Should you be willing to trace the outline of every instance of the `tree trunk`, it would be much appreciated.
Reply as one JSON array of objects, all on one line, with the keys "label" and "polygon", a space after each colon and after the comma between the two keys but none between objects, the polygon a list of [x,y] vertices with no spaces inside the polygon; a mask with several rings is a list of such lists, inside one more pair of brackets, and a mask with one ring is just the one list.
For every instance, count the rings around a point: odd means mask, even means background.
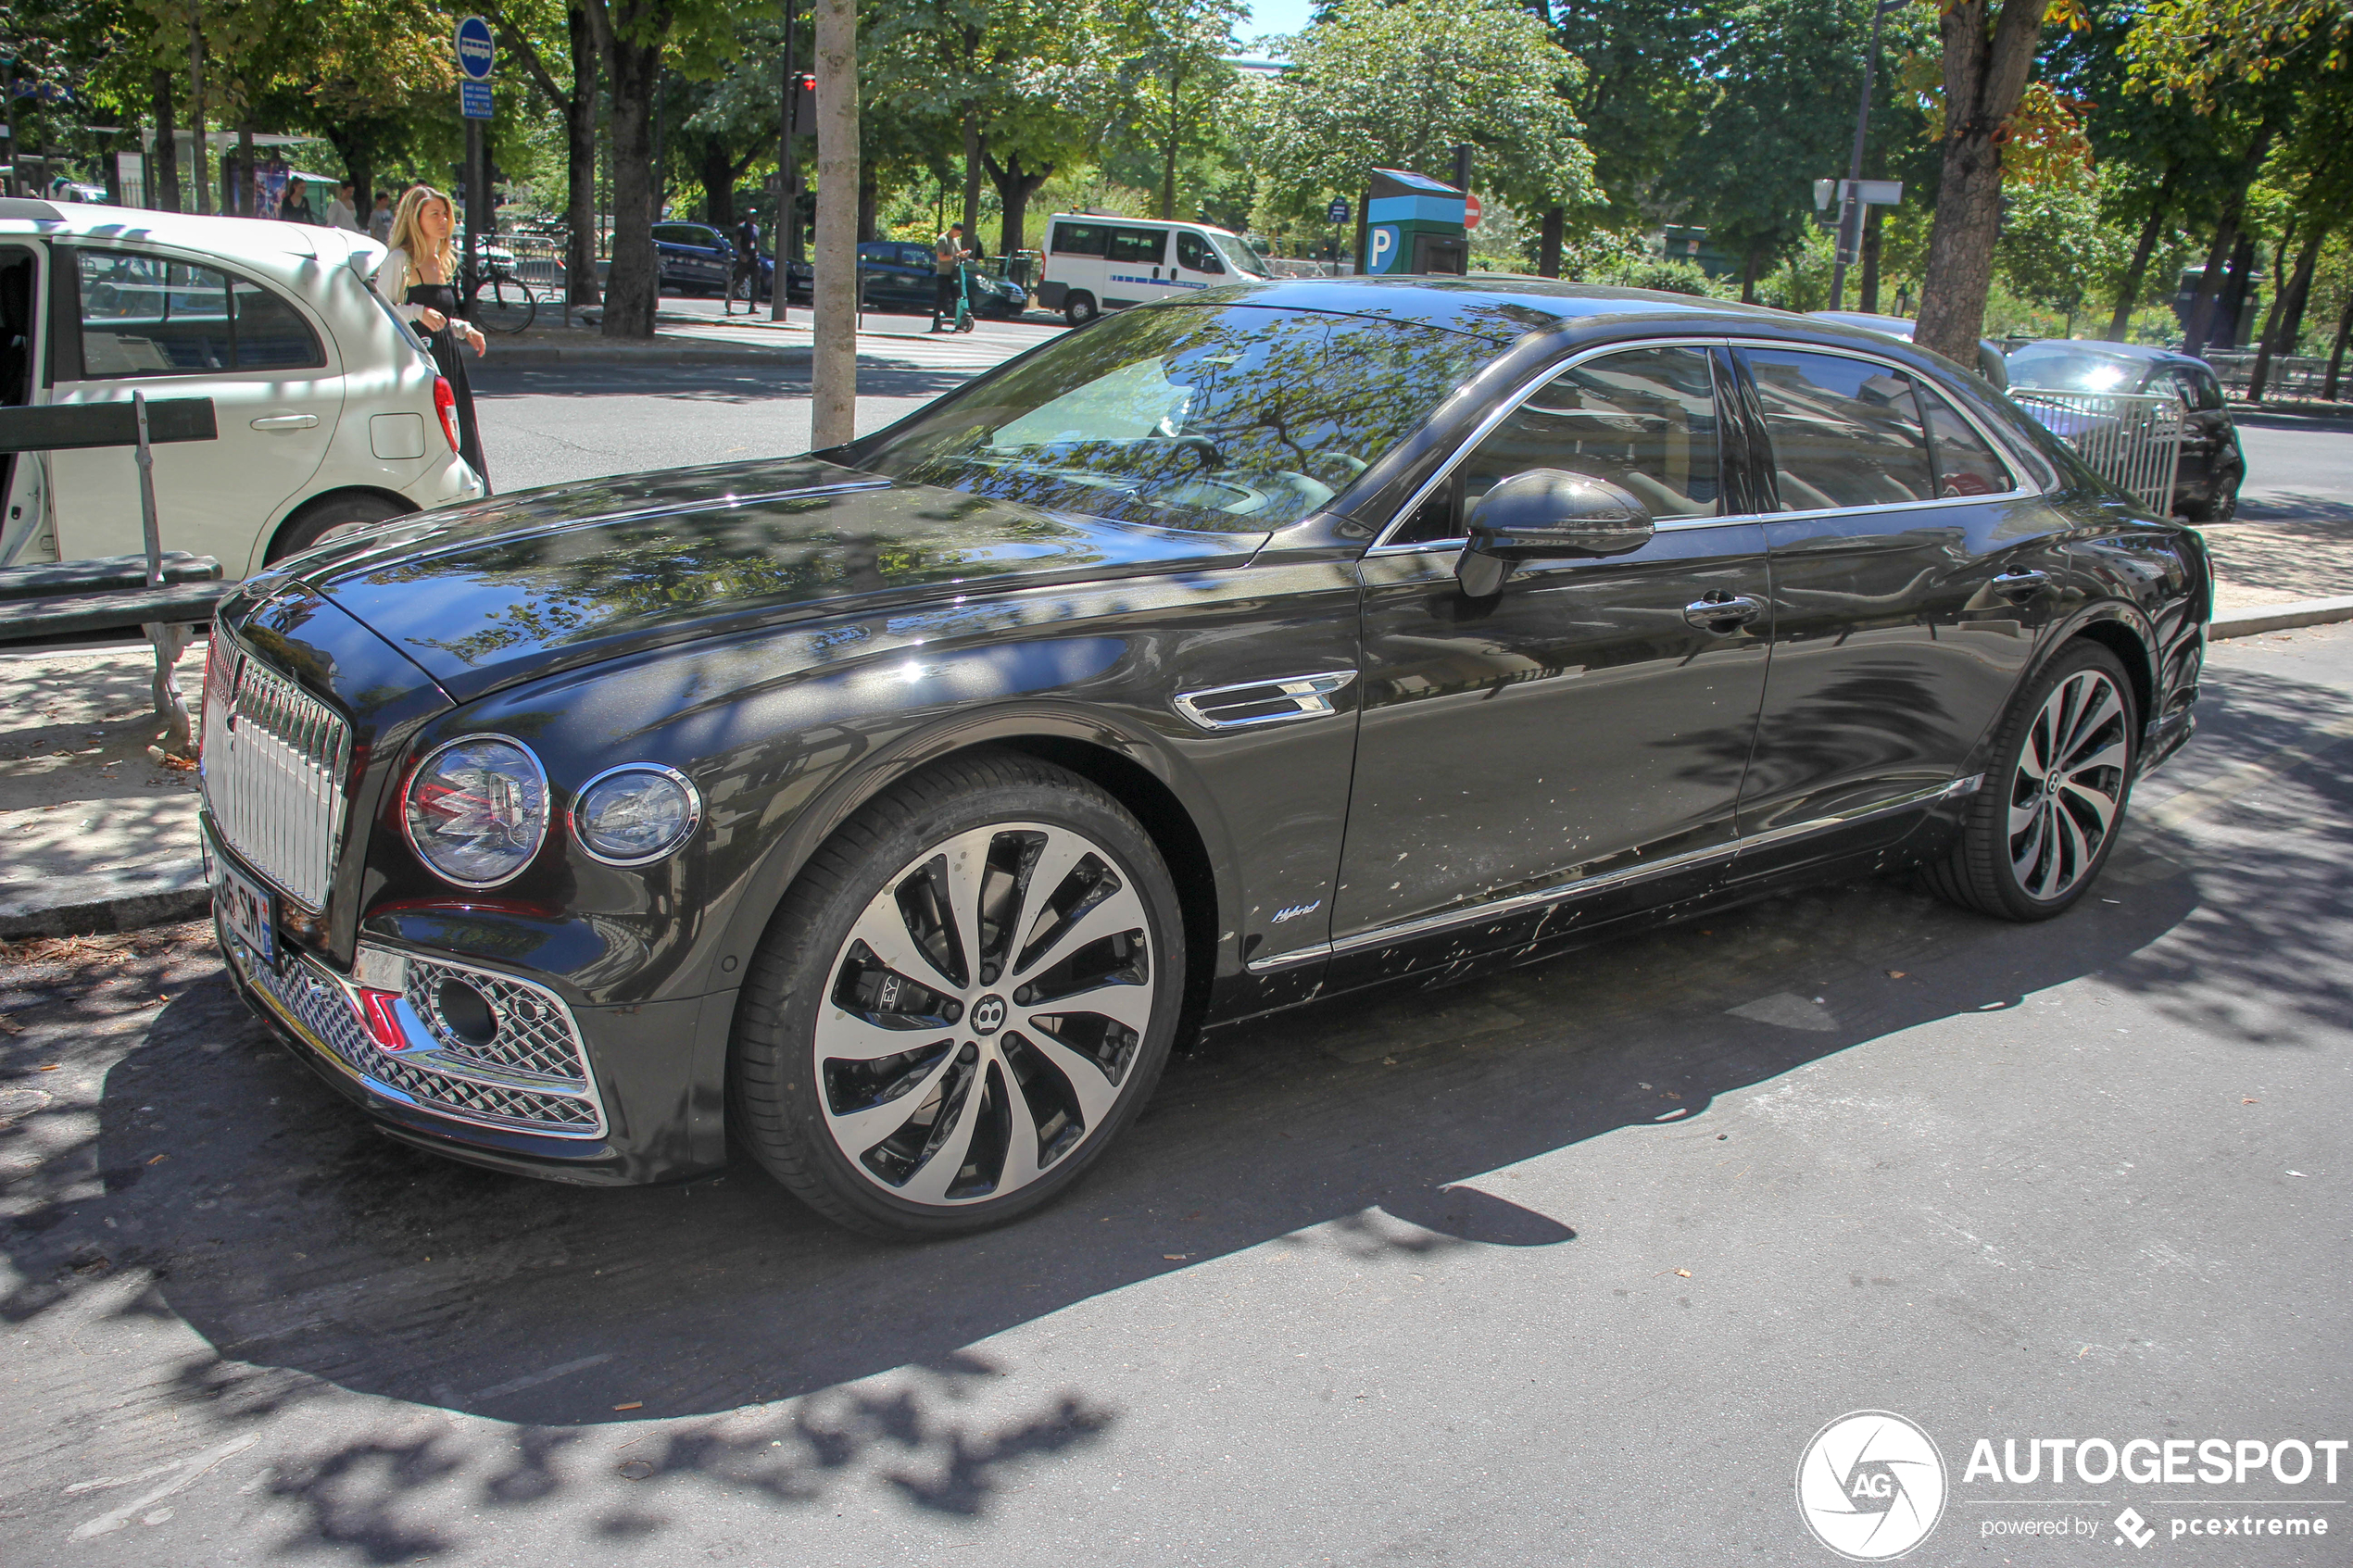
[{"label": "tree trunk", "polygon": [[1882,231],[1883,207],[1873,205],[1868,209],[1861,246],[1861,279],[1859,288],[1858,309],[1867,314],[1879,314],[1880,273],[1883,239]]},{"label": "tree trunk", "polygon": [[1159,216],[1163,221],[1173,221],[1175,217],[1179,118],[1178,98],[1183,73],[1176,71],[1171,77],[1167,135],[1164,149]]},{"label": "tree trunk", "polygon": [[562,100],[567,146],[567,305],[574,308],[599,303],[597,182],[599,55],[587,16],[576,5],[567,12],[567,31],[573,68],[573,89]]},{"label": "tree trunk", "polygon": [[2341,316],[2325,377],[2322,396],[2323,401],[2334,402],[2337,400],[2342,365],[2347,351],[2348,336],[2353,334],[2353,301],[2348,301]]},{"label": "tree trunk", "polygon": [[1753,248],[1744,253],[1742,276],[1742,303],[1756,304],[1755,283],[1763,253],[1760,249]]},{"label": "tree trunk", "polygon": [[1976,363],[2000,222],[2000,154],[1997,137],[2020,105],[2040,37],[2044,8],[2039,0],[2003,0],[1997,16],[1989,16],[1989,0],[1967,0],[1945,10],[1941,19],[1946,118],[1937,200],[1914,341],[1964,366]]},{"label": "tree trunk", "polygon": [[[2268,381],[2275,339],[2286,300],[2286,291],[2276,286],[2276,279],[2274,292],[2260,335],[2255,362],[2251,370],[2247,397],[2250,402],[2260,404]],[[2286,243],[2292,243],[2294,223],[2292,220]]]},{"label": "tree trunk", "polygon": [[153,209],[176,213],[181,210],[173,96],[173,72],[159,66],[150,74],[156,128],[153,154],[145,160],[145,180],[147,205]]},{"label": "tree trunk", "polygon": [[200,26],[201,12],[193,3],[189,8],[189,49],[191,85],[190,107],[193,165],[191,184],[195,212],[209,215],[214,209],[209,184],[206,119],[205,44]]},{"label": "tree trunk", "polygon": [[714,137],[704,140],[699,150],[698,177],[705,192],[705,221],[724,232],[732,232],[734,225],[734,186],[737,170],[724,144]]},{"label": "tree trunk", "polygon": [[648,339],[654,334],[659,292],[658,264],[651,235],[655,200],[652,137],[653,94],[660,77],[661,44],[640,44],[616,37],[605,49],[612,91],[610,127],[613,192],[613,241],[602,332],[607,338]]},{"label": "tree trunk", "polygon": [[983,172],[982,160],[986,144],[977,111],[968,107],[963,120],[963,171],[961,222],[968,238],[976,234]]},{"label": "tree trunk", "polygon": [[2205,345],[2211,346],[2219,333],[2223,348],[2240,348],[2239,330],[2255,270],[2256,240],[2252,235],[2242,235],[2232,256],[2229,278],[2218,297]]},{"label": "tree trunk", "polygon": [[1542,276],[1557,279],[1561,273],[1565,222],[1565,215],[1561,207],[1547,208],[1543,216],[1540,249],[1539,273]]},{"label": "tree trunk", "polygon": [[1011,155],[1002,166],[984,149],[984,165],[1000,198],[1001,219],[1000,256],[1009,256],[1024,247],[1026,241],[1026,207],[1038,188],[1051,177],[1056,166],[1051,163],[1035,171],[1024,170],[1019,152]]},{"label": "tree trunk", "polygon": [[2226,197],[2200,282],[2186,317],[2183,352],[2194,357],[2202,353],[2211,334],[2216,314],[2214,307],[2221,282],[2221,265],[2232,257],[2237,243],[2247,194],[2268,154],[2274,129],[2273,118],[2268,116],[2252,140],[2234,182]]},{"label": "tree trunk", "polygon": [[239,127],[237,192],[233,208],[235,214],[251,218],[258,214],[258,194],[255,177],[255,147],[253,140],[254,127],[248,119]]},{"label": "tree trunk", "polygon": [[2107,341],[2125,342],[2131,313],[2141,290],[2145,272],[2171,204],[2171,191],[2181,165],[2171,162],[2163,175],[2118,296],[2106,336]]},{"label": "tree trunk", "polygon": [[2331,231],[2326,224],[2314,220],[2309,230],[2287,293],[2285,312],[2279,332],[2276,352],[2284,357],[2294,356],[2299,344],[2318,256]]},{"label": "tree trunk", "polygon": [[[862,194],[858,97],[857,0],[815,0],[815,71],[817,80],[818,170],[813,347],[812,383],[812,449],[825,449],[847,443],[854,436],[857,370],[857,253]],[[967,119],[968,184],[979,176],[977,124]],[[976,187],[967,198],[976,207]]]}]

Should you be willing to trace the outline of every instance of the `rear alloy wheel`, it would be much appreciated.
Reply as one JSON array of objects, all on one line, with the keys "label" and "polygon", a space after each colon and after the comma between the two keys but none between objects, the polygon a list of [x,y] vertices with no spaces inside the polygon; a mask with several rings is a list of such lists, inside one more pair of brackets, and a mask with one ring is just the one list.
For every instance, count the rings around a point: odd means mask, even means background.
[{"label": "rear alloy wheel", "polygon": [[271,543],[264,558],[265,566],[308,549],[331,537],[362,531],[410,513],[414,509],[374,494],[353,494],[328,497],[311,503],[289,519]]},{"label": "rear alloy wheel", "polygon": [[1098,315],[1098,307],[1092,295],[1082,292],[1074,292],[1067,295],[1063,308],[1066,323],[1073,328],[1083,326]]},{"label": "rear alloy wheel", "polygon": [[735,1085],[738,1133],[770,1172],[822,1214],[871,1235],[942,1235],[983,1228],[1037,1207],[1076,1178],[1136,1113],[1159,1076],[1175,1031],[1183,983],[1181,924],[1173,883],[1148,835],[1118,804],[1074,774],[1022,756],[989,754],[950,763],[904,782],[868,805],[819,852],[772,924],[740,1003]]},{"label": "rear alloy wheel", "polygon": [[2032,922],[2061,914],[2089,891],[2121,830],[2137,760],[2138,733],[2129,682],[2114,653],[2087,641],[2071,646],[2033,683],[2003,728],[1997,769],[1967,805],[1964,833],[1946,861],[1928,869],[1930,884],[1952,901],[1998,918]]}]

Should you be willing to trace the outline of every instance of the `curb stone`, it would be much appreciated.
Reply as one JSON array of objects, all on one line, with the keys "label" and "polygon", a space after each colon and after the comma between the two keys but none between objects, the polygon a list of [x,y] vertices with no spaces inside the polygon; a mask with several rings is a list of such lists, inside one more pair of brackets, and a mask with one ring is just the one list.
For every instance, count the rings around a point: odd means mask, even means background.
[{"label": "curb stone", "polygon": [[48,879],[35,890],[0,894],[0,938],[67,935],[125,931],[195,919],[210,911],[211,897],[201,859],[168,862],[141,869]]},{"label": "curb stone", "polygon": [[2353,596],[2260,606],[2214,615],[2208,625],[2208,641],[2257,634],[2265,632],[2353,621]]},{"label": "curb stone", "polygon": [[[126,931],[196,918],[209,912],[211,899],[201,860],[184,860],[128,872],[98,873],[47,881],[35,892],[0,896],[0,937],[10,938]],[[2353,596],[2258,607],[2217,615],[2209,624],[2209,641],[2299,627],[2353,621]]]}]

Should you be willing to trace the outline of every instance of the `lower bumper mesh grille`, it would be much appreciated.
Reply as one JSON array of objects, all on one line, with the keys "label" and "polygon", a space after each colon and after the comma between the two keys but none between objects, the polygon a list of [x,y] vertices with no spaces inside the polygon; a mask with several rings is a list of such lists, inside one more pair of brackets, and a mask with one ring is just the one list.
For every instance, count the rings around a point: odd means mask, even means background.
[{"label": "lower bumper mesh grille", "polygon": [[[571,1094],[436,1072],[376,1047],[364,1029],[341,984],[307,957],[290,955],[280,972],[262,964],[233,934],[217,925],[220,944],[241,974],[301,1035],[381,1092],[427,1110],[497,1129],[568,1137],[596,1137],[605,1133],[605,1118],[582,1064]],[[570,1035],[568,1017],[561,1026]]]}]

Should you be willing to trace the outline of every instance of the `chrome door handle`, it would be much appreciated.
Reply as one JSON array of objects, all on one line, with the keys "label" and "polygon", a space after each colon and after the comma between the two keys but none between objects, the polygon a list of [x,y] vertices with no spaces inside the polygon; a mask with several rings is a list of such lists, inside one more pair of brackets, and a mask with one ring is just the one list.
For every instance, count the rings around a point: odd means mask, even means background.
[{"label": "chrome door handle", "polygon": [[258,418],[250,421],[250,429],[262,432],[287,432],[313,428],[319,423],[318,416],[311,414],[285,414]]},{"label": "chrome door handle", "polygon": [[1727,634],[1756,618],[1763,608],[1759,602],[1745,596],[1726,596],[1704,599],[1687,605],[1683,612],[1686,621],[1697,628],[1717,634]]},{"label": "chrome door handle", "polygon": [[2045,571],[2030,570],[1998,574],[1991,580],[1991,586],[1994,591],[2007,596],[2025,597],[2048,585],[2048,575]]}]

